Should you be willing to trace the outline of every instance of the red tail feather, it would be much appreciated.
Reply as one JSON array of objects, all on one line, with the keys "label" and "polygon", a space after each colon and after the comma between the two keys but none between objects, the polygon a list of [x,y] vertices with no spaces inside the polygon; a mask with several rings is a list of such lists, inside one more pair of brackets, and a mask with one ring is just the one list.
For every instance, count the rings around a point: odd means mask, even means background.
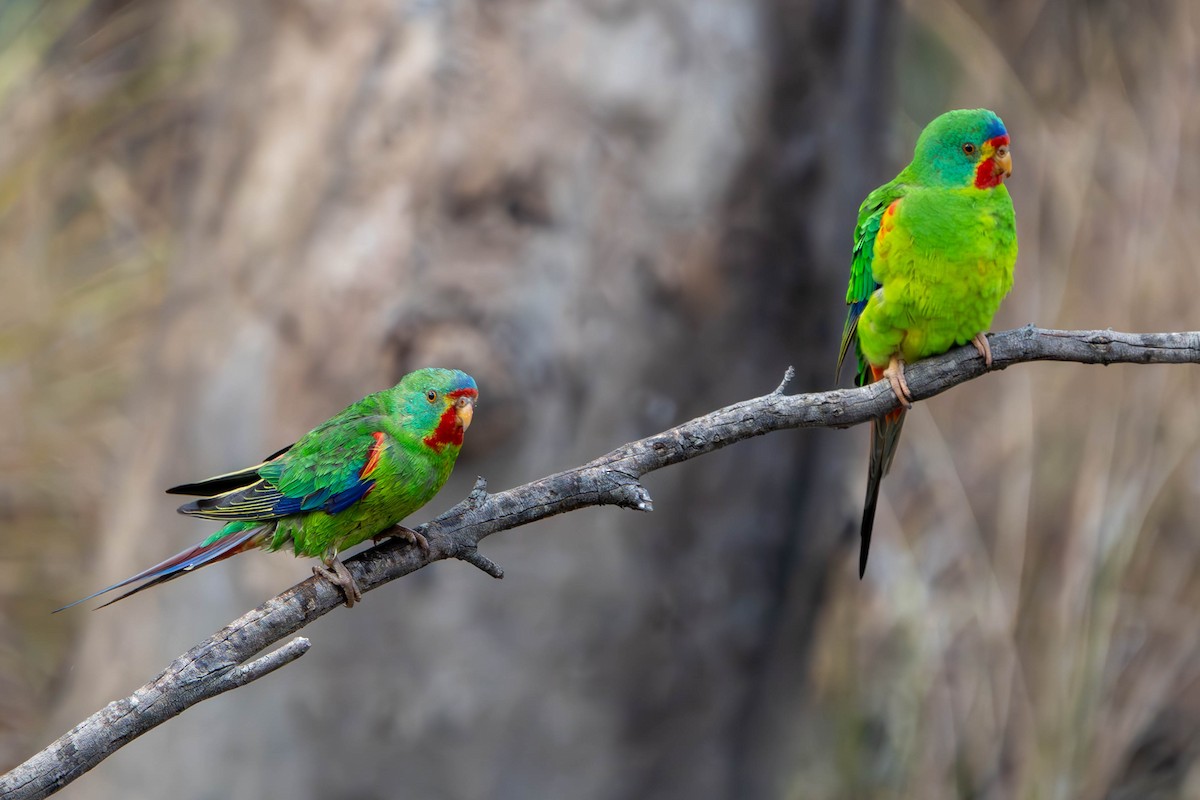
[{"label": "red tail feather", "polygon": [[266,538],[270,525],[230,534],[206,545],[196,545],[126,579],[55,610],[55,613],[141,580],[147,580],[143,584],[98,607],[102,608],[150,587],[165,582],[195,569],[224,559],[257,546]]}]

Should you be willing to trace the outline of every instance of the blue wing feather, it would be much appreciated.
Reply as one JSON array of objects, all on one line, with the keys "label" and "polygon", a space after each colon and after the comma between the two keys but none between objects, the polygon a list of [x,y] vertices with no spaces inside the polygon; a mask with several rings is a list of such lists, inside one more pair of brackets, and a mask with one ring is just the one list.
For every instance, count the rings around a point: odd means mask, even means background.
[{"label": "blue wing feather", "polygon": [[274,515],[280,517],[298,513],[319,510],[329,514],[336,514],[348,508],[361,499],[374,487],[375,480],[358,480],[338,493],[325,489],[303,497],[295,497],[281,496],[272,508]]}]

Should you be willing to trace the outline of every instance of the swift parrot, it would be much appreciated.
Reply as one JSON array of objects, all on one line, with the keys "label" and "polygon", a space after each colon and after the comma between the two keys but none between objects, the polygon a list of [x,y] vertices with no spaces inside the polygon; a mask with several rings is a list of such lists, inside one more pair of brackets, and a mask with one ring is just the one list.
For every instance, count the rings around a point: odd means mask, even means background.
[{"label": "swift parrot", "polygon": [[474,379],[459,370],[421,369],[404,376],[397,385],[357,401],[258,465],[166,490],[170,493],[200,497],[178,508],[182,514],[225,522],[222,528],[198,544],[150,568],[64,607],[69,607],[138,581],[145,581],[106,605],[214,562],[254,548],[272,551],[289,548],[298,556],[321,558],[323,565],[312,569],[342,589],[349,607],[361,598],[361,591],[337,554],[366,540],[399,535],[427,550],[424,538],[397,523],[432,499],[447,481],[457,458],[479,394]]},{"label": "swift parrot", "polygon": [[838,358],[838,370],[853,344],[857,360],[856,384],[860,386],[886,378],[902,407],[872,421],[870,466],[860,533],[859,578],[865,571],[881,479],[891,465],[911,396],[904,373],[904,364],[944,352],[954,346],[971,342],[989,367],[993,358],[985,334],[1000,304],[1012,286],[1017,243],[1013,205],[1004,181],[1013,173],[1009,135],[1001,119],[987,108],[947,111],[928,124],[918,138],[912,161],[894,179],[871,192],[860,206],[855,229],[850,281],[845,299],[849,307]]}]

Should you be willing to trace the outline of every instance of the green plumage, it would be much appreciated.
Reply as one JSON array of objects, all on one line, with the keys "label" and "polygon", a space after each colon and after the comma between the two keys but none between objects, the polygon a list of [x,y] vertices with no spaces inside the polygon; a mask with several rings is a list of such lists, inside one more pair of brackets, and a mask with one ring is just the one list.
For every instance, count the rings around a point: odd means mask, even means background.
[{"label": "green plumage", "polygon": [[[1008,134],[999,118],[991,111],[978,109],[947,112],[930,123],[919,137],[912,162],[893,180],[870,193],[859,209],[846,303],[850,306],[838,359],[839,368],[853,343],[857,359],[856,384],[863,385],[879,379],[893,358],[903,363],[941,353],[956,345],[963,345],[988,329],[1001,301],[1011,288],[1017,249],[1014,212],[1004,180],[1009,168]],[[902,408],[873,423],[871,466],[861,534],[860,573],[865,569],[879,482],[890,466],[905,414]]]},{"label": "green plumage", "polygon": [[269,551],[291,548],[295,555],[321,558],[327,566],[335,566],[336,580],[349,593],[358,589],[344,584],[345,567],[335,560],[339,552],[384,533],[433,498],[446,482],[457,458],[478,394],[474,380],[458,370],[424,369],[408,374],[394,387],[360,399],[261,464],[196,483],[175,487],[168,492],[203,496],[179,509],[184,514],[227,522],[223,527],[198,545],[92,596],[144,579],[144,583],[122,597],[256,546]]},{"label": "green plumage", "polygon": [[[455,372],[424,370],[405,377],[397,387],[364,397],[301,438],[281,456],[256,468],[256,480],[246,487],[211,501],[201,500],[181,507],[182,513],[210,519],[237,519],[205,541],[207,545],[249,526],[262,526],[262,548],[272,551],[290,547],[297,556],[320,557],[353,547],[411,514],[432,499],[448,479],[461,447],[452,441],[437,449],[425,443],[447,410],[444,395],[454,390]],[[369,459],[379,431],[386,436],[374,469],[364,478],[375,482],[365,496],[334,514],[320,509],[321,504],[361,483],[360,474]],[[302,511],[281,516],[271,510],[287,499],[300,499]],[[439,391],[443,398],[432,404],[425,397],[426,390]]]}]

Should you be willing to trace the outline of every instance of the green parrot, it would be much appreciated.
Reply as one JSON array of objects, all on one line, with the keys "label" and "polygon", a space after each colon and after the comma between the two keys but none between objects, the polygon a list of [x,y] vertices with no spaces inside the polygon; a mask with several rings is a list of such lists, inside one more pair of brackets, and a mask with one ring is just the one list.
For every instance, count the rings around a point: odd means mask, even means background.
[{"label": "green parrot", "polygon": [[473,414],[478,392],[474,380],[462,371],[430,368],[410,372],[395,387],[362,398],[260,464],[195,483],[172,487],[168,493],[202,497],[179,508],[181,514],[227,522],[225,526],[199,544],[133,576],[71,604],[64,609],[140,580],[146,581],[104,606],[200,567],[253,548],[275,551],[290,546],[296,555],[321,558],[325,566],[312,569],[342,589],[348,608],[362,598],[360,589],[337,554],[366,540],[398,535],[427,550],[428,544],[419,534],[396,524],[431,500],[449,478]]},{"label": "green parrot", "polygon": [[993,359],[985,332],[1012,285],[1017,249],[1014,209],[1004,181],[1012,172],[1009,136],[1000,118],[988,109],[946,111],[927,125],[918,138],[911,163],[892,180],[871,192],[860,207],[855,230],[850,282],[845,299],[849,307],[838,358],[838,371],[853,342],[857,358],[856,384],[862,386],[885,377],[903,406],[872,422],[870,466],[861,529],[859,576],[865,571],[881,479],[891,465],[911,396],[904,375],[904,363],[945,352],[953,346],[972,343],[989,367]]}]

